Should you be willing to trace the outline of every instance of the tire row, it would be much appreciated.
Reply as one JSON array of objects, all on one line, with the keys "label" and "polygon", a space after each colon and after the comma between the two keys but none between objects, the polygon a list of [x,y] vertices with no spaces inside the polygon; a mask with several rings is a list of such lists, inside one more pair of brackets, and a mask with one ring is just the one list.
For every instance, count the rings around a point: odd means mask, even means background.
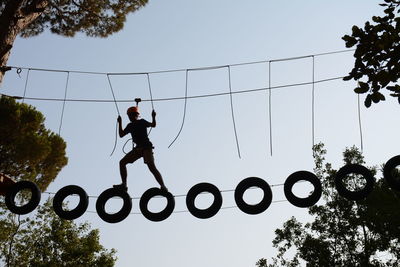
[{"label": "tire row", "polygon": [[[374,187],[375,179],[371,171],[362,165],[354,164],[344,165],[337,173],[334,182],[339,195],[353,201],[362,200],[370,194]],[[241,181],[237,186],[234,193],[234,199],[239,209],[244,213],[253,215],[262,213],[269,207],[272,201],[272,193],[270,185],[263,179],[256,177],[250,177]],[[318,202],[322,194],[322,187],[321,182],[315,174],[307,171],[299,171],[289,175],[284,184],[284,193],[287,199],[292,205],[302,208],[310,207]],[[221,209],[223,200],[221,192],[215,185],[208,183],[200,183],[193,186],[186,195],[186,205],[190,213],[197,218],[204,219],[213,217]],[[122,221],[130,214],[132,207],[132,199],[126,191],[114,188],[110,188],[101,193],[96,202],[96,211],[101,219],[109,223],[117,223]],[[53,209],[58,216],[67,220],[73,220],[78,218],[86,212],[89,202],[89,198],[85,190],[76,185],[69,185],[60,189],[53,198]],[[140,209],[145,218],[151,221],[158,222],[167,219],[172,213],[175,207],[175,200],[173,195],[158,188],[149,188],[142,196],[139,203]],[[10,211],[16,214],[27,214],[34,210],[40,202],[41,193],[36,184],[29,181],[21,181],[14,184],[7,193],[5,199],[6,205]],[[392,158],[386,163],[383,172],[384,178],[392,189],[400,191],[400,181],[396,167],[400,165],[400,155]],[[297,197],[292,191],[293,186],[300,181],[307,181],[313,185],[314,189],[310,195],[304,198]],[[344,181],[347,176],[352,174],[361,175],[366,182],[361,189],[352,191],[347,188]],[[248,204],[244,199],[244,194],[248,189],[255,187],[261,189],[263,193],[262,199],[257,204]],[[149,201],[158,195],[167,199],[167,206],[161,212],[151,212],[148,208]],[[195,202],[198,195],[204,193],[209,193],[213,195],[213,202],[208,208],[202,209],[196,207]],[[115,197],[121,198],[123,202],[121,209],[115,213],[107,213],[105,207],[107,201]],[[65,210],[63,206],[64,199],[71,195],[79,195],[79,203],[74,209]],[[23,190],[28,190],[32,193],[29,201],[19,207],[15,202],[16,195]]]}]

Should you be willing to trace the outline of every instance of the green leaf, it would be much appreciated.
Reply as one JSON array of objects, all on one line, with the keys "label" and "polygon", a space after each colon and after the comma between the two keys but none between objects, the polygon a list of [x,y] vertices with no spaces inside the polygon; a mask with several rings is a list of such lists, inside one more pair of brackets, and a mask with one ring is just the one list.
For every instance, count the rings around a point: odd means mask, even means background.
[{"label": "green leaf", "polygon": [[348,81],[352,79],[352,77],[350,74],[349,76],[345,76],[343,79],[344,81]]},{"label": "green leaf", "polygon": [[372,103],[371,94],[368,94],[364,102],[364,104],[368,109],[370,107]]}]

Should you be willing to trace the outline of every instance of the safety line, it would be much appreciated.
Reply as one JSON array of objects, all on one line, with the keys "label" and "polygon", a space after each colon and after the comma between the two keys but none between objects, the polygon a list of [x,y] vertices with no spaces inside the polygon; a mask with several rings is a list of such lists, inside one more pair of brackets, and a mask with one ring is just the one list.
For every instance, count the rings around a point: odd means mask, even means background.
[{"label": "safety line", "polygon": [[105,72],[85,71],[56,69],[41,68],[37,68],[18,66],[4,66],[13,69],[22,69],[26,70],[29,69],[34,71],[55,72],[65,72],[85,74],[102,75],[116,75],[114,76],[123,75],[137,75],[150,74],[163,73],[174,72],[202,70],[222,68],[226,67],[227,65],[231,66],[239,66],[257,64],[272,62],[276,62],[296,60],[310,57],[315,56],[322,56],[355,51],[355,49],[348,49],[344,50],[340,50],[328,52],[300,56],[266,60],[254,61],[239,63],[228,64],[215,66],[203,67],[179,69],[171,69],[154,71],[142,72]]},{"label": "safety line", "polygon": [[271,157],[273,155],[272,138],[272,98],[271,75],[271,70],[272,64],[271,66],[272,61],[268,62],[268,104],[269,130],[269,137],[270,149],[270,153]]},{"label": "safety line", "polygon": [[[120,116],[120,114],[117,102],[115,96],[111,81],[109,75],[106,75],[110,88],[113,97],[113,101],[115,105],[119,118]],[[118,120],[116,123],[116,132],[115,136],[114,145],[111,153],[110,156],[111,157],[115,151],[117,143],[117,138],[118,124]]]},{"label": "safety line", "polygon": [[[237,91],[233,91],[232,94],[238,94],[255,92],[262,91],[268,91],[269,89],[273,90],[285,88],[303,86],[312,84],[312,82],[301,82],[303,83],[298,83],[275,86],[268,88],[270,87],[265,87],[253,89],[241,90]],[[226,93],[219,93],[200,95],[191,96],[177,97],[163,98],[153,99],[154,102],[169,101],[181,100],[188,99],[202,98],[222,96],[230,94],[225,92]],[[112,102],[123,103],[135,101],[132,99],[121,99],[117,100],[103,99],[66,99],[66,101],[75,102],[81,102],[104,103],[108,103]],[[29,100],[40,101],[63,101],[63,99],[55,98],[46,98],[26,97],[25,99]],[[339,76],[341,77],[336,77],[319,80],[313,82],[316,84],[328,82],[336,80],[341,80],[346,76]],[[0,94],[1,95],[17,99],[22,99],[22,96],[13,96],[5,94]],[[142,99],[142,102],[146,102],[150,101],[150,99]]]},{"label": "safety line", "polygon": [[[147,75],[148,87],[150,96],[150,100],[152,108],[152,111],[154,111],[154,108],[153,99],[151,85],[150,79],[150,75],[148,72],[147,74],[146,77]],[[153,128],[151,126],[150,129],[147,135],[148,136],[149,136]]]},{"label": "safety line", "polygon": [[234,112],[233,101],[232,91],[231,76],[231,67],[229,66],[227,67],[228,71],[229,89],[230,103],[232,120],[233,124],[233,128],[235,137],[236,145],[239,159],[240,158],[241,158],[240,148],[238,138],[236,127]]},{"label": "safety line", "polygon": [[312,60],[312,149],[314,152],[315,140],[315,58],[313,55]]},{"label": "safety line", "polygon": [[146,77],[147,75],[148,86],[150,97],[151,104],[153,111],[154,109],[153,99],[152,92],[150,79],[150,75],[148,72],[147,74]]},{"label": "safety line", "polygon": [[69,78],[70,74],[71,73],[67,72],[66,85],[65,84],[64,97],[63,102],[61,115],[59,128],[58,135],[61,135],[61,128],[62,128],[64,112],[66,100],[68,88]]},{"label": "safety line", "polygon": [[120,116],[119,108],[118,107],[114,92],[111,82],[109,75],[107,73],[106,77],[107,75],[107,78],[110,88],[113,98],[113,101],[115,104],[116,109],[119,116]]},{"label": "safety line", "polygon": [[361,116],[360,99],[360,94],[357,94],[357,98],[358,114],[358,120],[359,128],[360,138],[361,152],[363,152],[363,136],[362,129]]},{"label": "safety line", "polygon": [[30,69],[28,69],[25,81],[24,92],[23,91],[22,103],[24,103],[25,98],[27,90],[28,81],[30,72]]},{"label": "safety line", "polygon": [[185,89],[184,106],[183,117],[180,129],[179,129],[178,133],[174,139],[170,144],[168,147],[169,149],[177,139],[179,136],[183,128],[185,120],[186,114],[187,101],[188,97],[187,98],[188,88],[188,75],[189,71],[187,69],[186,72],[186,80]]}]

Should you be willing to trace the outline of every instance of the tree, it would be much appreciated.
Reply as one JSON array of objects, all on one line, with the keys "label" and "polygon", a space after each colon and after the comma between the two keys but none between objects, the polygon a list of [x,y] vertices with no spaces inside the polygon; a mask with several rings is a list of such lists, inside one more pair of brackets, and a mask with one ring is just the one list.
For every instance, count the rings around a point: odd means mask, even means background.
[{"label": "tree", "polygon": [[16,102],[13,98],[2,96],[0,99],[0,172],[8,175],[17,180],[27,180],[35,182],[38,186],[40,190],[44,191],[55,178],[60,171],[68,162],[65,151],[66,147],[64,140],[58,135],[45,128],[44,123],[44,116],[32,106]]},{"label": "tree", "polygon": [[[336,172],[329,163],[325,163],[323,144],[319,144],[314,147],[315,167],[314,172],[322,180],[324,204],[311,206],[308,210],[309,214],[313,216],[313,221],[303,224],[293,217],[284,223],[283,228],[275,231],[276,236],[272,243],[278,250],[277,257],[273,259],[275,266],[300,266],[300,262],[305,262],[307,266],[358,266],[362,267],[371,266],[397,266],[400,259],[400,212],[398,208],[400,204],[400,193],[389,188],[384,179],[380,179],[376,182],[373,192],[363,201],[350,201],[338,195],[334,185],[334,177]],[[344,163],[365,164],[363,157],[357,148],[353,147],[344,151]],[[361,179],[349,177],[348,182],[350,187],[352,182],[359,183]],[[376,174],[376,168],[370,169]]]},{"label": "tree", "polygon": [[[2,228],[1,235],[8,237],[5,242],[0,242],[0,258],[5,262],[7,267],[16,266],[20,267],[29,266],[78,266],[99,266],[103,267],[114,266],[116,259],[114,249],[108,250],[103,247],[99,242],[99,231],[96,229],[90,229],[89,223],[76,224],[72,221],[64,220],[58,217],[53,211],[50,197],[46,203],[38,208],[36,215],[32,218],[21,219],[20,216],[9,214],[7,222]],[[17,217],[15,223],[11,223],[15,217]]]},{"label": "tree", "polygon": [[[349,75],[344,78],[344,80],[349,80],[353,79],[358,81],[358,87],[353,90],[359,94],[368,93],[364,103],[366,107],[370,107],[372,103],[377,103],[386,99],[381,89],[386,89],[390,91],[392,97],[397,97],[400,104],[400,85],[395,84],[400,77],[400,18],[398,15],[400,11],[400,0],[386,0],[381,6],[387,7],[384,11],[385,15],[381,17],[377,16],[372,16],[372,22],[366,21],[364,28],[360,28],[357,26],[353,26],[351,35],[345,35],[342,39],[346,42],[346,47],[350,48],[356,46],[354,55],[355,59],[355,63],[353,68]],[[367,80],[361,81],[363,77]]]},{"label": "tree", "polygon": [[69,37],[73,36],[78,32],[82,32],[89,36],[93,36],[106,37],[122,29],[127,15],[128,14],[137,10],[146,4],[148,0],[104,0],[100,1],[94,0],[1,0],[0,5],[0,68],[0,84],[6,69],[6,65],[14,42],[17,36],[28,37],[38,35],[48,28],[53,33]]}]

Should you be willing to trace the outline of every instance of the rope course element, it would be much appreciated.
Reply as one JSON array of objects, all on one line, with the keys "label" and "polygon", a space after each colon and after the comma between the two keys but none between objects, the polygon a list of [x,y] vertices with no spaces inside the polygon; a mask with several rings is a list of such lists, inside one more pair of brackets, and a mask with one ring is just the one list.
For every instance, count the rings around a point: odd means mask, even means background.
[{"label": "rope course element", "polygon": [[[179,69],[173,69],[153,71],[143,72],[104,72],[86,71],[70,70],[72,69],[67,70],[57,69],[37,68],[18,66],[5,66],[5,68],[18,69],[29,69],[34,71],[55,72],[65,72],[85,74],[98,75],[116,75],[114,76],[123,75],[135,75],[152,74],[161,73],[178,72],[192,70],[201,70],[223,68],[228,65],[221,65],[219,66],[214,66],[193,68]],[[302,59],[312,57],[323,56],[342,53],[354,52],[356,49],[348,49],[344,50],[340,50],[334,51],[301,56],[267,60],[255,61],[239,63],[227,64],[232,67],[235,66],[240,66],[273,62],[287,61],[294,60]]]},{"label": "rope course element", "polygon": [[23,104],[25,99],[27,88],[29,78],[30,68],[29,70],[28,68],[26,77],[25,82],[24,91],[22,99],[22,102]]},{"label": "rope course element", "polygon": [[268,108],[269,126],[269,134],[270,152],[271,157],[273,153],[272,140],[272,94],[271,89],[272,91],[271,82],[271,70],[272,64],[271,66],[272,61],[269,61],[268,64]]},{"label": "rope course element", "polygon": [[[113,98],[114,103],[118,114],[119,117],[120,115],[120,114],[117,102],[115,96],[111,81],[109,75],[107,75],[107,78],[110,88]],[[117,136],[118,126],[118,122],[116,122],[116,129],[114,145],[111,153],[110,156],[111,157],[115,151],[117,143]]]},{"label": "rope course element", "polygon": [[358,116],[359,132],[360,136],[360,140],[361,152],[363,152],[363,136],[362,129],[361,116],[360,99],[360,94],[357,94],[357,102]]},{"label": "rope course element", "polygon": [[67,74],[66,83],[64,93],[64,98],[63,102],[61,115],[59,129],[58,133],[60,136],[61,132],[61,128],[62,128],[64,112],[66,100],[68,88],[68,86],[70,74],[68,71]]},{"label": "rope course element", "polygon": [[[232,206],[227,206],[219,208],[221,209],[231,209],[238,208],[237,204]],[[219,190],[219,192],[224,193],[229,192],[233,192],[236,190],[234,189],[228,189],[224,190]],[[189,210],[176,210],[178,211],[174,211],[171,213],[189,213]],[[280,200],[273,201],[270,203],[277,203],[288,202],[288,200],[284,199]],[[173,195],[174,198],[186,197],[188,195],[186,194],[181,194],[177,195]],[[274,184],[270,185],[271,189],[273,187],[282,186],[285,184],[281,183],[279,184]],[[137,212],[131,212],[130,215],[140,215],[143,213]],[[47,191],[46,192],[42,192],[50,195],[54,195],[57,193]],[[89,195],[88,197],[94,199],[96,199],[100,196]],[[140,200],[141,197],[131,197],[131,200]],[[96,211],[87,211],[85,212],[92,213],[96,213]],[[259,187],[257,187],[251,187],[248,189],[255,189]],[[300,181],[297,183],[303,183],[308,181]],[[160,196],[156,196],[153,198],[163,198]],[[205,192],[201,193],[200,194],[200,195],[204,194],[208,194]]]},{"label": "rope course element", "polygon": [[120,114],[117,102],[115,96],[111,81],[109,76],[111,75],[107,74],[107,78],[110,88],[113,98],[113,101],[115,104],[116,109],[119,116],[120,116]]},{"label": "rope course element", "polygon": [[[232,91],[233,96],[235,94],[249,93],[263,91],[273,90],[292,87],[298,87],[303,86],[310,85],[314,82],[300,82],[302,83],[297,83],[281,85],[277,86],[265,87],[251,89],[247,89],[235,91]],[[229,95],[229,92],[225,92],[223,93],[219,93],[199,95],[178,97],[161,98],[157,98],[153,99],[153,102],[174,101],[180,100],[201,98],[214,97]],[[112,102],[121,103],[128,103],[134,101],[133,99],[80,99],[67,99],[64,101],[71,102],[80,102],[103,103],[108,103]],[[56,101],[60,102],[65,100],[61,98],[25,97],[26,100],[41,101]],[[341,80],[346,76],[338,76],[314,81],[315,84],[323,83],[337,80]],[[12,96],[4,94],[0,94],[2,95],[18,99],[23,98],[19,96]],[[141,103],[142,102],[150,102],[150,99],[142,99]]]},{"label": "rope course element", "polygon": [[[153,98],[152,93],[150,78],[150,74],[148,72],[146,75],[147,79],[149,92],[150,96],[150,103],[151,101],[152,110],[154,110]],[[152,129],[151,127],[148,133],[148,137],[149,136],[152,130]]]},{"label": "rope course element", "polygon": [[179,130],[178,133],[174,139],[170,144],[168,147],[169,149],[175,141],[176,141],[180,134],[183,128],[185,120],[186,114],[187,101],[188,97],[187,95],[188,91],[188,76],[189,70],[185,70],[185,89],[184,104],[183,117],[181,125]]},{"label": "rope course element", "polygon": [[229,90],[230,101],[231,113],[232,117],[233,127],[235,138],[238,155],[239,158],[241,158],[240,149],[237,133],[235,120],[233,102],[232,90],[231,75],[231,67],[229,66],[227,66],[228,72]]},{"label": "rope course element", "polygon": [[314,148],[315,142],[315,58],[313,55],[312,60],[312,149]]}]

